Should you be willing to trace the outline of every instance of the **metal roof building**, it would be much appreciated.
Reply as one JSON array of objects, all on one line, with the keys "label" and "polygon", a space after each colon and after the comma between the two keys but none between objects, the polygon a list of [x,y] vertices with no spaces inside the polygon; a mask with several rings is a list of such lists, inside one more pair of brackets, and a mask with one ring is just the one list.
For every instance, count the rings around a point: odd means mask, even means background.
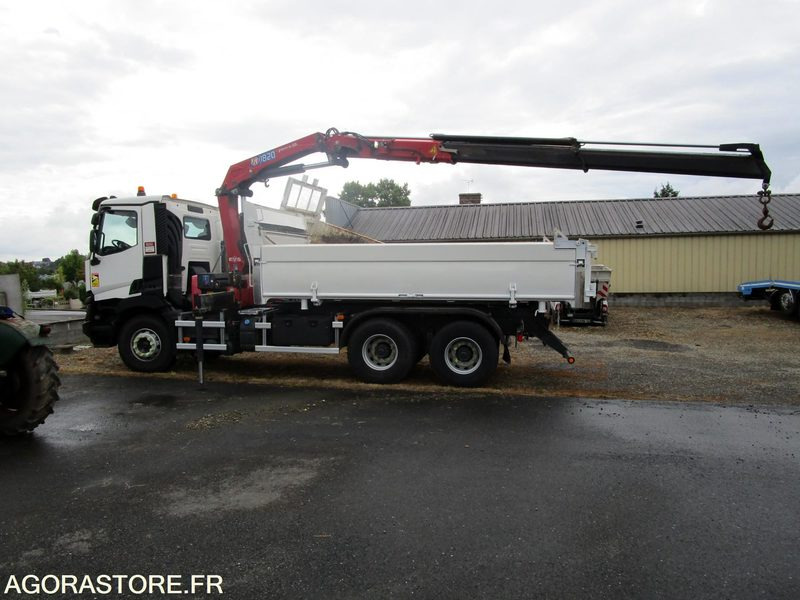
[{"label": "metal roof building", "polygon": [[[756,224],[761,215],[761,206],[754,195],[745,196],[544,202],[357,209],[348,223],[335,223],[341,226],[346,226],[363,235],[386,242],[507,240],[534,239],[552,235],[556,228],[571,237],[601,238],[606,237],[716,234],[723,233],[761,233]],[[769,208],[775,220],[774,232],[800,232],[800,195],[773,195]]]},{"label": "metal roof building", "polygon": [[800,194],[775,194],[769,206],[775,224],[772,230],[763,233],[756,225],[762,209],[755,195],[675,198],[511,203],[361,209],[331,198],[325,212],[329,222],[383,242],[507,241],[532,240],[551,237],[557,229],[569,237],[594,239],[599,249],[598,260],[614,268],[613,285],[616,292],[639,293],[689,293],[732,292],[740,281],[773,277],[800,280]]}]

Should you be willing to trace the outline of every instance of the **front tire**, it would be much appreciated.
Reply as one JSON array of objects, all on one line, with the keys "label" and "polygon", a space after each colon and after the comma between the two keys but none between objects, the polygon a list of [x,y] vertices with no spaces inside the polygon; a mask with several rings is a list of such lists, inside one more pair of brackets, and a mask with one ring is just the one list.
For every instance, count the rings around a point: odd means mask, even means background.
[{"label": "front tire", "polygon": [[120,333],[118,344],[119,354],[126,366],[132,370],[142,372],[155,372],[168,370],[174,362],[176,355],[175,336],[170,334],[170,328],[164,320],[154,315],[143,315],[133,318],[124,325]]},{"label": "front tire", "polygon": [[58,369],[50,349],[44,346],[30,346],[23,349],[6,370],[6,376],[0,380],[0,434],[8,436],[26,434],[44,422],[53,411],[53,405],[59,399],[58,392],[60,381],[57,373]]},{"label": "front tire", "polygon": [[499,343],[489,331],[480,324],[468,321],[456,321],[441,328],[433,337],[429,352],[430,365],[437,375],[445,384],[462,387],[476,387],[485,382],[496,371],[499,355]]},{"label": "front tire", "polygon": [[348,344],[348,361],[355,375],[363,381],[371,383],[395,383],[405,378],[415,364],[418,351],[413,335],[405,325],[392,319],[373,319],[359,326],[352,335]]}]

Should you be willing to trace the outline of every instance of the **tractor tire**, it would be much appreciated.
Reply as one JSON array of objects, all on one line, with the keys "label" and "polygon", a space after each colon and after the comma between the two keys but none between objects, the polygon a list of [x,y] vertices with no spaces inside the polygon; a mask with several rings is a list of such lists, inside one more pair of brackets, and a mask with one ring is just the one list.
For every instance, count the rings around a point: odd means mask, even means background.
[{"label": "tractor tire", "polygon": [[499,354],[499,342],[486,327],[474,322],[466,321],[456,321],[443,326],[433,337],[429,351],[430,364],[437,376],[446,384],[461,387],[476,387],[485,382],[497,369]]},{"label": "tractor tire", "polygon": [[118,349],[120,356],[127,367],[134,371],[145,372],[167,371],[174,363],[177,352],[176,348],[175,335],[170,332],[170,328],[163,319],[155,315],[141,315],[131,319],[122,327],[118,341]]},{"label": "tractor tire", "polygon": [[386,384],[398,382],[406,377],[414,365],[418,354],[417,345],[413,335],[405,325],[392,319],[379,318],[370,320],[358,327],[353,333],[348,343],[348,361],[352,370],[357,377],[365,382]]},{"label": "tractor tire", "polygon": [[58,393],[60,382],[58,375],[58,367],[49,348],[42,346],[28,346],[22,350],[6,370],[6,376],[0,379],[0,434],[6,436],[22,435],[30,432],[43,422],[53,411],[53,406],[59,398]]}]

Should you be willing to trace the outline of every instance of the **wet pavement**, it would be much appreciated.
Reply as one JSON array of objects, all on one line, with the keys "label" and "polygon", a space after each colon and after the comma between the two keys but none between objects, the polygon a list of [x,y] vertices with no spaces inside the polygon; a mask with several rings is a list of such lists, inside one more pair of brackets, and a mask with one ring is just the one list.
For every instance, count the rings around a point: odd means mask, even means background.
[{"label": "wet pavement", "polygon": [[697,404],[453,396],[447,394],[361,393],[222,384],[198,385],[170,379],[66,376],[57,412],[28,439],[0,441],[0,592],[11,574],[218,574],[227,598],[480,598],[761,598],[800,598],[800,411],[795,407],[756,407]]}]

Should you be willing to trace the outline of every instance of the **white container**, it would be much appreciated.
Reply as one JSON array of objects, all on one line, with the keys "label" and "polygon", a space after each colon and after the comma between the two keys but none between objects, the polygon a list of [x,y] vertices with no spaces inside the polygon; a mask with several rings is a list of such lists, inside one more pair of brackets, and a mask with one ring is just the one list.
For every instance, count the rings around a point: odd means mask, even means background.
[{"label": "white container", "polygon": [[275,298],[303,299],[312,301],[358,299],[368,300],[505,301],[513,304],[517,301],[572,301],[581,291],[583,264],[590,268],[591,260],[587,242],[558,239],[554,242],[499,243],[399,244],[287,245],[260,247],[258,265],[262,302]]}]

